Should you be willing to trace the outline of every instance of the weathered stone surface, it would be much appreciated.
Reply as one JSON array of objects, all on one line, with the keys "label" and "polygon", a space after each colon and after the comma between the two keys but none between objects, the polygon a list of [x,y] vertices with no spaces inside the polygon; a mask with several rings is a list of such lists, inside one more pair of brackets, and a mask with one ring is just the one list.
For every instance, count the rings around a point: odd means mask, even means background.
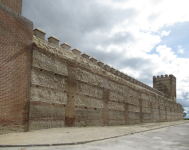
[{"label": "weathered stone surface", "polygon": [[140,120],[129,120],[129,123],[130,125],[135,124],[139,124],[140,122]]},{"label": "weathered stone surface", "polygon": [[143,120],[150,120],[151,118],[151,113],[143,113]]},{"label": "weathered stone surface", "polygon": [[55,106],[55,105],[50,103],[46,103],[32,102],[30,105],[30,118],[31,120],[37,118],[35,119],[40,119],[38,118],[43,119],[41,118],[46,119],[50,117],[51,118],[57,117],[55,118],[64,118],[65,116],[65,110],[64,106]]},{"label": "weathered stone surface", "polygon": [[138,112],[129,112],[128,114],[130,119],[133,120],[139,120],[140,118],[140,113]]},{"label": "weathered stone surface", "polygon": [[152,103],[152,108],[154,109],[158,109],[159,108],[159,104],[155,103]]},{"label": "weathered stone surface", "polygon": [[35,85],[38,85],[51,88],[60,89],[64,90],[65,88],[65,79],[61,76],[55,75],[54,73],[41,71],[38,69],[33,68],[31,72],[31,83]]},{"label": "weathered stone surface", "polygon": [[75,102],[75,106],[81,106],[91,108],[103,108],[103,104],[102,100],[97,99],[92,97],[90,97],[79,95],[80,96],[76,96]]},{"label": "weathered stone surface", "polygon": [[131,112],[140,112],[140,107],[135,105],[129,105],[128,107],[128,111]]},{"label": "weathered stone surface", "polygon": [[29,129],[32,130],[44,129],[51,128],[57,128],[64,127],[64,120],[55,120],[57,121],[53,120],[52,121],[49,117],[49,119],[39,120],[31,120],[29,124]]},{"label": "weathered stone surface", "polygon": [[131,97],[128,97],[126,102],[133,105],[139,105],[139,99],[135,97],[129,96]]},{"label": "weathered stone surface", "polygon": [[150,96],[143,93],[141,94],[141,98],[145,100],[150,101]]},{"label": "weathered stone surface", "polygon": [[54,73],[58,73],[59,74],[68,76],[67,65],[64,63],[58,60],[52,56],[48,56],[36,50],[33,50],[33,53],[32,66],[43,69],[54,72]]},{"label": "weathered stone surface", "polygon": [[110,120],[109,123],[110,127],[112,124],[112,126],[117,125],[125,125],[125,120]]},{"label": "weathered stone surface", "polygon": [[121,120],[125,120],[125,112],[123,111],[121,111],[109,110],[109,119],[112,120],[110,119]]},{"label": "weathered stone surface", "polygon": [[67,96],[65,92],[51,89],[49,87],[48,89],[44,88],[31,87],[30,101],[38,101],[42,102],[57,103],[66,104],[67,102]]},{"label": "weathered stone surface", "polygon": [[121,103],[114,102],[110,101],[108,105],[108,109],[110,110],[114,110],[125,111],[124,105]]},{"label": "weathered stone surface", "polygon": [[111,91],[110,90],[110,94],[109,99],[115,101],[119,102],[123,102],[124,101],[124,97],[119,93]]},{"label": "weathered stone surface", "polygon": [[142,107],[150,107],[150,102],[147,100],[142,100]]},{"label": "weathered stone surface", "polygon": [[102,88],[97,88],[96,86],[92,86],[85,83],[78,83],[78,93],[85,95],[88,95],[94,97],[102,99],[100,98],[102,98],[103,90]]},{"label": "weathered stone surface", "polygon": [[111,81],[109,81],[109,89],[113,91],[120,93],[118,94],[123,94],[123,86],[120,85]]},{"label": "weathered stone surface", "polygon": [[77,80],[83,81],[83,82],[94,85],[98,86],[103,87],[103,78],[99,76],[86,71],[82,70],[78,68],[77,73]]},{"label": "weathered stone surface", "polygon": [[151,113],[151,108],[142,107],[142,113]]}]

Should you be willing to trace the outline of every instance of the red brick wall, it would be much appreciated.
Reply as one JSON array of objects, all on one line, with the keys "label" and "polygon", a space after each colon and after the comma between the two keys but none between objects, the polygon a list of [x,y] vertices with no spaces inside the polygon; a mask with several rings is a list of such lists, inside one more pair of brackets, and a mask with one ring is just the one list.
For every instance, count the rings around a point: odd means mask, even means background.
[{"label": "red brick wall", "polygon": [[1,0],[1,3],[6,6],[10,8],[17,13],[21,14],[22,10],[22,0]]},{"label": "red brick wall", "polygon": [[27,126],[29,109],[29,92],[31,71],[31,52],[32,48],[33,28],[33,23],[30,21],[19,15],[19,16],[14,12],[3,5],[0,4],[0,133],[12,131],[27,130]]}]

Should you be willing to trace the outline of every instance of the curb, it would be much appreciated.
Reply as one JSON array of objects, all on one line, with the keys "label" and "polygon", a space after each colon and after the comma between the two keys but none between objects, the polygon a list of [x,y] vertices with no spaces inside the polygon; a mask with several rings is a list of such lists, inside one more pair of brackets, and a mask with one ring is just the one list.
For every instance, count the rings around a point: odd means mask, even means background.
[{"label": "curb", "polygon": [[187,123],[185,122],[176,124],[172,125],[169,125],[161,127],[158,127],[154,128],[141,131],[133,132],[117,136],[114,136],[101,139],[94,140],[84,141],[78,142],[62,143],[46,144],[35,144],[19,145],[0,145],[0,147],[32,147],[47,146],[59,146],[63,145],[61,146],[68,145],[77,145],[89,143],[94,142],[105,140],[110,139],[121,137],[128,135],[139,133],[140,133],[153,130],[164,128],[178,125]]}]

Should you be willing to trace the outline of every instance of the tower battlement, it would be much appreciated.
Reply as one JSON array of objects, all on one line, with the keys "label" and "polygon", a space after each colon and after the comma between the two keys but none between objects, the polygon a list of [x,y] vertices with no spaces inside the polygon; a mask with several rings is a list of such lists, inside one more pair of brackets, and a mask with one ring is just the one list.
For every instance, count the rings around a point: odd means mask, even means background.
[{"label": "tower battlement", "polygon": [[154,88],[168,95],[170,99],[174,101],[175,103],[176,101],[176,78],[175,76],[171,74],[170,75],[164,74],[166,75],[157,76],[153,76],[153,88]]}]

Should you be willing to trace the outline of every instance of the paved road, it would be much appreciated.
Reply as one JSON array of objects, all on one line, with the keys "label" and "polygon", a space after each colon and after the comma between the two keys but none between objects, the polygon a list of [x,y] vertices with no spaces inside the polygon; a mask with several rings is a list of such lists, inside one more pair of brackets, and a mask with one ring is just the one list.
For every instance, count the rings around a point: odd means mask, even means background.
[{"label": "paved road", "polygon": [[189,123],[184,124],[171,127],[164,128],[150,131],[126,136],[107,140],[80,145],[68,146],[61,146],[41,147],[37,147],[17,148],[5,148],[3,149],[18,150],[37,150],[35,149],[44,150],[62,150],[60,149],[67,150],[154,150],[152,149],[159,150],[189,150]]}]

